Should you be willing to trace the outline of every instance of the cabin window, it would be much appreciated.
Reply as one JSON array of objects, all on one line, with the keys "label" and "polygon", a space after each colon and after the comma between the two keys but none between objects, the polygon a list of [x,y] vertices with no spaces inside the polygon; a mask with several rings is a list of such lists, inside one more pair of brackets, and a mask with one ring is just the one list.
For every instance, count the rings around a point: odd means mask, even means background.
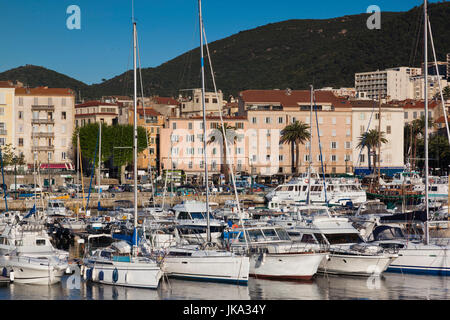
[{"label": "cabin window", "polygon": [[288,191],[294,191],[294,186],[289,186]]},{"label": "cabin window", "polygon": [[15,240],[15,246],[23,246],[23,241],[21,240]]},{"label": "cabin window", "polygon": [[250,242],[257,242],[264,239],[264,237],[261,231],[262,230],[249,230],[251,231],[247,231],[247,240],[248,238]]},{"label": "cabin window", "polygon": [[192,212],[191,215],[192,219],[205,219],[205,216],[200,212]]},{"label": "cabin window", "polygon": [[327,245],[327,243],[323,235],[321,234],[314,234],[315,238],[316,238],[318,243],[322,245]]},{"label": "cabin window", "polygon": [[111,258],[111,252],[104,251],[103,250],[100,254],[101,257],[110,258]]},{"label": "cabin window", "polygon": [[36,245],[39,246],[44,246],[46,242],[45,239],[37,239],[36,241]]},{"label": "cabin window", "polygon": [[264,236],[272,240],[278,240],[277,235],[274,229],[264,229],[263,232]]},{"label": "cabin window", "polygon": [[303,186],[302,192],[303,191],[304,193],[307,189],[307,186]]},{"label": "cabin window", "polygon": [[326,237],[331,245],[336,244],[353,243],[357,243],[361,242],[359,235],[356,233],[350,233],[346,234],[327,234]]},{"label": "cabin window", "polygon": [[304,234],[301,239],[301,242],[306,243],[316,243],[316,241],[314,237],[310,234]]},{"label": "cabin window", "polygon": [[179,219],[190,219],[190,217],[188,213],[186,212],[180,212],[178,218]]},{"label": "cabin window", "polygon": [[280,240],[290,240],[290,239],[289,235],[286,230],[282,229],[277,229],[276,231]]}]

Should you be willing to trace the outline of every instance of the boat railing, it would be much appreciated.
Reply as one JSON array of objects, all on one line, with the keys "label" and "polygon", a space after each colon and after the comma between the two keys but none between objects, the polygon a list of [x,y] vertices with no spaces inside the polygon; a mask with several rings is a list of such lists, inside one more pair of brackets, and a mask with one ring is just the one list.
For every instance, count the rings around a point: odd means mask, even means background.
[{"label": "boat railing", "polygon": [[430,241],[430,243],[435,245],[440,246],[446,247],[450,245],[450,238],[431,238]]},{"label": "boat railing", "polygon": [[[20,256],[10,255],[9,258],[10,261],[14,261],[26,263],[31,264],[31,263],[46,266],[50,266],[52,261],[53,260],[49,257],[44,257],[40,258],[27,256]],[[56,261],[61,260],[61,259],[55,257]]]}]

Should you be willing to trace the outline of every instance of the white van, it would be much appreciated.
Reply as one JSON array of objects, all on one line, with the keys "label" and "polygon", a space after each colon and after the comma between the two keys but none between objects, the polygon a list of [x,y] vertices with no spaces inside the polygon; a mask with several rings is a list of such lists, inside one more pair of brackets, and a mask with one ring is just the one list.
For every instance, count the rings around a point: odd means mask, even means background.
[{"label": "white van", "polygon": [[17,190],[18,191],[23,191],[26,187],[26,185],[24,184],[11,184],[9,188],[10,192],[11,190],[12,192]]}]

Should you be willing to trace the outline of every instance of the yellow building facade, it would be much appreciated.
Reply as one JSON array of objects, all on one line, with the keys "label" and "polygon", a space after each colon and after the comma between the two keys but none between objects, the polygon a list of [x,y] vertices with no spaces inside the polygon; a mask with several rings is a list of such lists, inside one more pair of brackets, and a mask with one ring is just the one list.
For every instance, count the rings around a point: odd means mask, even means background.
[{"label": "yellow building facade", "polygon": [[[165,117],[158,112],[151,108],[145,108],[145,111],[142,107],[137,109],[137,125],[146,129],[147,133],[148,144],[148,148],[141,152],[138,156],[138,168],[142,170],[147,170],[151,164],[152,170],[156,170],[159,166],[158,162],[160,150],[160,139],[161,129],[164,127]],[[134,119],[133,109],[129,108],[128,113],[129,111],[129,124],[133,125]]]},{"label": "yellow building facade", "polygon": [[12,82],[6,81],[0,81],[0,145],[12,144],[13,147],[15,147],[14,141],[15,123],[14,119],[15,107],[15,88]]}]

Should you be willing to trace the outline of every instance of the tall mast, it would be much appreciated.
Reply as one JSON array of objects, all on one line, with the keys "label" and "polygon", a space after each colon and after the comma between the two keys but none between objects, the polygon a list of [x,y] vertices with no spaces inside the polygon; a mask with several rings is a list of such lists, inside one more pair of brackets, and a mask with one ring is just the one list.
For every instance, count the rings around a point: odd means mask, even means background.
[{"label": "tall mast", "polygon": [[381,169],[381,124],[381,108],[382,104],[381,95],[381,90],[380,90],[378,95],[379,101],[379,109],[378,116],[379,120],[378,127],[378,147],[377,145],[378,151],[378,156],[376,160],[377,160],[378,164],[378,181],[377,185],[379,189],[380,185]]},{"label": "tall mast", "polygon": [[134,156],[133,154],[134,167],[133,165],[134,173],[134,232],[135,238],[133,242],[133,254],[136,255],[137,243],[138,236],[137,235],[137,216],[138,208],[137,203],[138,205],[137,186],[137,74],[136,70],[137,68],[136,49],[136,41],[137,43],[136,34],[136,24],[133,20],[133,48],[134,70],[134,122],[133,120],[134,126],[134,141],[133,150]]},{"label": "tall mast", "polygon": [[98,191],[98,207],[100,207],[101,195],[101,190],[102,192],[100,185],[101,187],[101,154],[102,136],[102,124],[100,120],[99,127],[99,148],[98,171],[97,181]]},{"label": "tall mast", "polygon": [[310,133],[309,152],[309,156],[308,175],[308,186],[307,201],[307,205],[311,204],[310,196],[311,182],[311,174],[312,154],[312,120],[313,100],[313,85],[310,85],[310,101]]},{"label": "tall mast", "polygon": [[428,198],[429,170],[428,139],[428,76],[428,25],[427,0],[424,0],[424,63],[424,97],[425,119],[425,135],[424,139],[425,143],[424,147],[425,149],[425,194],[426,216],[427,218],[425,228],[426,226],[425,243],[428,244],[429,242],[429,226],[428,222],[429,216],[429,196]]},{"label": "tall mast", "polygon": [[206,139],[206,119],[205,96],[205,84],[204,63],[203,40],[203,24],[202,15],[201,0],[198,0],[199,21],[200,31],[200,40],[201,62],[202,88],[201,87],[202,98],[203,122],[203,137],[204,155],[205,175],[206,197],[207,223],[207,243],[211,242],[210,225],[210,221],[209,214],[210,216],[209,207],[209,197],[208,168],[206,148],[207,144]]}]

